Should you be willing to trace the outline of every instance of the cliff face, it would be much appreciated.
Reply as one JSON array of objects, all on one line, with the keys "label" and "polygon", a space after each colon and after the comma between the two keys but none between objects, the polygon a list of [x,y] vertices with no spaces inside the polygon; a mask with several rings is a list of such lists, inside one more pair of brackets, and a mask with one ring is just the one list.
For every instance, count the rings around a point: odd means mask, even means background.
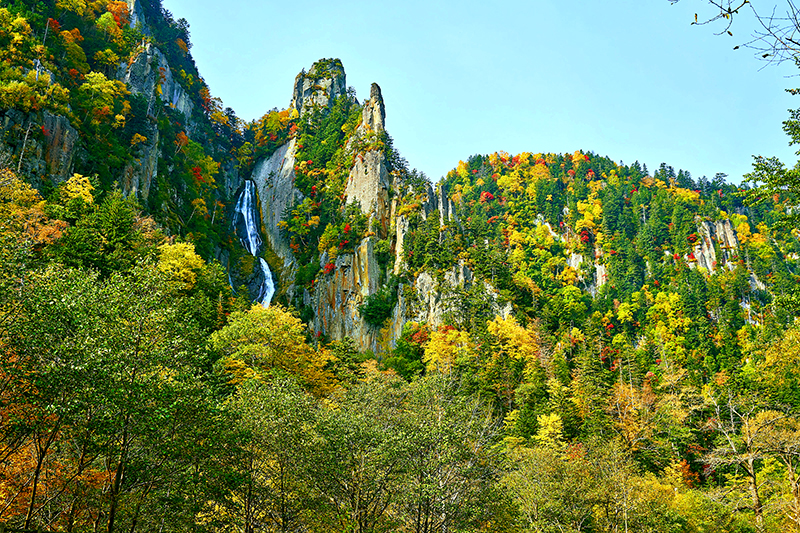
[{"label": "cliff face", "polygon": [[85,155],[79,134],[66,117],[52,114],[46,111],[39,113],[26,113],[12,109],[0,113],[0,164],[19,171],[29,179],[34,186],[41,187],[45,182],[60,183],[72,176],[76,162]]},{"label": "cliff face", "polygon": [[[309,326],[313,333],[333,339],[351,337],[362,350],[379,351],[394,344],[408,320],[430,323],[434,327],[441,325],[456,304],[456,291],[471,288],[476,282],[470,270],[462,262],[445,272],[440,282],[431,274],[423,271],[417,276],[407,276],[404,263],[404,240],[409,227],[409,217],[398,214],[398,198],[390,195],[392,190],[404,187],[393,174],[386,153],[386,109],[380,86],[372,84],[369,98],[362,104],[360,122],[346,142],[347,151],[352,155],[352,165],[344,185],[343,205],[357,204],[368,219],[369,236],[362,239],[351,253],[341,254],[329,261],[327,252],[321,255],[319,267],[328,266],[328,271],[321,269],[310,288],[295,287],[293,283],[298,267],[289,242],[279,226],[287,210],[303,200],[305,196],[295,187],[297,143],[294,139],[279,148],[268,157],[256,162],[251,178],[257,186],[261,210],[263,232],[268,245],[283,263],[281,284],[289,295],[300,295],[302,305],[314,311]],[[323,110],[330,108],[334,99],[346,94],[346,78],[339,60],[322,60],[296,77],[290,108],[296,110],[301,118],[315,108]],[[405,274],[405,281],[399,284],[391,314],[381,327],[372,326],[362,317],[360,308],[386,286],[388,273]],[[425,219],[436,212],[442,225],[456,222],[455,210],[445,188],[428,186],[418,213]],[[480,282],[496,312],[503,314],[510,312],[510,307],[499,305],[494,289]],[[376,247],[378,242],[389,243],[391,256],[388,265],[382,265],[377,258]]]},{"label": "cliff face", "polygon": [[[125,83],[131,93],[140,95],[147,100],[147,115],[154,116],[158,105],[163,102],[183,114],[187,119],[192,116],[193,105],[187,93],[174,78],[169,63],[161,51],[148,42],[139,52],[132,61],[120,63],[117,73],[117,78]],[[160,155],[160,136],[157,124],[151,123],[148,128],[147,141],[136,148],[138,156],[126,165],[121,183],[124,193],[137,195],[145,201],[148,197],[151,185],[157,176],[158,166],[158,159]]]},{"label": "cliff face", "polygon": [[301,116],[315,106],[323,108],[329,107],[335,98],[346,93],[346,78],[344,69],[340,60],[336,59],[329,59],[316,62],[308,72],[303,71],[297,75],[295,80],[292,99],[290,107],[298,111]]},{"label": "cliff face", "polygon": [[[694,246],[693,253],[697,262],[692,262],[689,266],[703,268],[707,271],[712,273],[718,268],[724,265],[730,265],[731,257],[736,253],[739,243],[730,220],[711,221],[705,220],[697,220],[699,238]],[[721,255],[716,254],[718,249]]]},{"label": "cliff face", "polygon": [[127,0],[130,22],[131,27],[138,27],[142,29],[143,33],[147,34],[147,23],[145,19],[144,11],[138,0]]},{"label": "cliff face", "polygon": [[377,350],[378,330],[365,322],[359,312],[359,307],[367,297],[377,292],[380,278],[379,267],[374,254],[374,244],[371,237],[363,240],[354,253],[340,256],[335,261],[336,267],[332,275],[326,275],[316,283],[313,292],[307,295],[306,301],[316,312],[311,326],[315,332],[323,333],[334,339],[340,339],[347,336],[353,338],[362,349]]},{"label": "cliff face", "polygon": [[192,115],[193,105],[188,95],[181,85],[175,80],[168,61],[162,52],[150,43],[146,43],[132,61],[120,64],[117,73],[117,78],[125,83],[132,93],[144,95],[148,102],[148,114],[152,113],[156,104],[156,98],[160,97],[163,102],[182,113],[188,118]]},{"label": "cliff face", "polygon": [[277,149],[269,158],[261,160],[257,163],[251,176],[257,188],[262,218],[262,227],[268,244],[290,270],[293,270],[295,261],[288,241],[282,236],[278,225],[287,209],[291,207],[294,203],[303,199],[301,192],[294,187],[295,174],[294,170],[295,162],[296,143],[294,139]]},{"label": "cliff face", "polygon": [[[390,225],[391,209],[389,199],[390,179],[385,155],[379,147],[355,154],[355,163],[348,178],[344,195],[346,203],[356,203],[360,205],[362,212],[370,214],[370,228],[376,221],[380,226],[380,236],[386,236]],[[378,139],[385,131],[385,107],[379,85],[372,83],[370,99],[364,102],[361,122],[354,137],[350,142],[350,145],[367,144]]]}]

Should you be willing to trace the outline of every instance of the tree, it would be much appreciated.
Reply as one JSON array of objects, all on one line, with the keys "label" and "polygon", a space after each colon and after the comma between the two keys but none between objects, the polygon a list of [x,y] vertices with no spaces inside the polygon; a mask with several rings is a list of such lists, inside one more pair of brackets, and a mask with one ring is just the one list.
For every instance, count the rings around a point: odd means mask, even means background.
[{"label": "tree", "polygon": [[273,305],[267,308],[255,303],[248,311],[237,311],[231,314],[229,324],[211,335],[211,345],[224,354],[223,364],[233,383],[239,383],[247,379],[255,378],[266,381],[283,373],[297,377],[307,389],[320,396],[331,392],[336,382],[327,366],[330,357],[327,352],[315,350],[305,342],[305,327],[301,320],[286,309],[278,305]]},{"label": "tree", "polygon": [[400,497],[403,476],[411,448],[409,432],[403,421],[403,379],[374,373],[365,381],[331,399],[335,407],[321,412],[316,428],[318,439],[313,446],[307,473],[308,479],[320,497],[320,506],[312,519],[320,531],[350,531],[354,533],[372,533],[397,531],[397,519],[391,516],[389,510]]},{"label": "tree", "polygon": [[572,532],[591,531],[593,520],[593,508],[599,501],[597,478],[585,456],[585,449],[578,443],[565,452],[550,447],[518,448],[512,452],[512,468],[503,478],[503,483],[510,492],[519,510],[525,531],[540,533],[555,531],[567,531]]},{"label": "tree", "polygon": [[[773,203],[778,219],[777,227],[790,231],[797,231],[800,227],[800,162],[789,169],[776,157],[759,156],[754,156],[753,172],[745,175],[745,180],[752,188],[747,193],[746,203],[753,206]],[[790,110],[790,118],[783,123],[783,129],[789,136],[791,145],[800,144],[800,109]],[[800,314],[800,288],[795,284],[794,289],[778,296],[778,301],[794,315]],[[800,93],[800,89],[793,89],[788,91],[795,95]]]},{"label": "tree", "polygon": [[800,417],[795,413],[786,413],[774,411],[764,411],[757,414],[753,426],[765,426],[762,430],[755,433],[754,438],[757,447],[764,450],[772,456],[777,457],[786,469],[785,479],[788,486],[787,497],[781,499],[779,505],[783,513],[797,531],[800,531]]},{"label": "tree", "polygon": [[247,533],[258,530],[285,532],[301,530],[304,512],[312,506],[312,495],[306,474],[308,456],[315,439],[313,428],[317,407],[312,398],[304,392],[294,379],[275,379],[269,383],[252,380],[241,383],[228,405],[240,435],[241,445],[235,459],[240,481],[223,503],[225,510],[220,517],[239,531]]},{"label": "tree", "polygon": [[201,258],[195,253],[194,245],[190,243],[176,243],[174,244],[165,244],[159,247],[159,261],[158,265],[159,269],[184,285],[186,289],[191,289],[195,284],[197,277],[197,273],[205,264]]},{"label": "tree", "polygon": [[22,462],[19,454],[11,456],[15,470],[2,472],[4,505],[24,503],[24,508],[13,522],[29,528],[36,524],[82,528],[92,523],[110,533],[120,530],[159,529],[159,522],[169,516],[170,529],[177,529],[192,519],[195,508],[206,504],[200,488],[207,476],[196,476],[209,461],[209,435],[218,432],[206,388],[200,383],[201,339],[193,320],[187,319],[185,303],[153,265],[149,264],[101,280],[96,273],[55,267],[33,273],[27,283],[17,318],[5,330],[5,349],[16,357],[3,363],[3,374],[12,373],[26,380],[9,409],[25,416],[12,418],[30,461]]},{"label": "tree", "polygon": [[767,411],[759,411],[760,404],[752,397],[736,396],[729,392],[719,398],[713,396],[709,397],[715,411],[710,423],[717,436],[716,445],[707,455],[707,462],[713,468],[732,466],[743,471],[745,489],[749,495],[756,528],[760,531],[764,531],[764,504],[761,486],[758,475],[760,466],[769,453],[766,444],[768,440],[765,434],[769,433],[776,422],[782,418],[779,412]]},{"label": "tree", "polygon": [[470,357],[473,350],[471,340],[468,332],[459,330],[448,326],[444,326],[430,333],[430,340],[426,346],[423,358],[428,372],[436,372],[449,375],[462,360]]},{"label": "tree", "polygon": [[500,465],[495,445],[500,424],[481,401],[460,389],[459,383],[439,374],[417,379],[410,387],[408,398],[405,404],[407,432],[411,447],[406,460],[406,466],[397,504],[397,513],[405,525],[405,531],[419,533],[476,530],[479,524],[490,518],[500,521],[502,504],[495,489],[495,478]]}]

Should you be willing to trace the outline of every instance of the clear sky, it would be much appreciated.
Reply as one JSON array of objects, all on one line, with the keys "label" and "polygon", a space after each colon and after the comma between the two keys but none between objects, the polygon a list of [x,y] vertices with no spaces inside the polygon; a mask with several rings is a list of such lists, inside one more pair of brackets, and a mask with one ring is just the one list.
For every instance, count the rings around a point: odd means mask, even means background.
[{"label": "clear sky", "polygon": [[797,159],[781,127],[789,108],[800,107],[800,97],[791,97],[784,89],[800,86],[796,66],[789,64],[765,68],[747,49],[732,50],[746,39],[751,21],[741,20],[731,37],[714,35],[714,26],[690,26],[695,12],[710,13],[705,0],[684,0],[672,6],[667,0],[617,0],[610,2],[578,0],[473,1],[400,0],[280,1],[162,0],[176,18],[186,18],[190,24],[193,56],[211,91],[245,120],[255,119],[274,107],[288,107],[295,75],[321,57],[341,58],[350,84],[362,100],[368,96],[371,82],[380,84],[387,109],[386,126],[402,156],[435,181],[469,155],[504,150],[510,153],[591,151],[628,164],[638,159],[652,171],[662,162],[690,171],[694,178],[725,172],[735,184],[751,169],[752,154],[776,155],[791,166]]}]

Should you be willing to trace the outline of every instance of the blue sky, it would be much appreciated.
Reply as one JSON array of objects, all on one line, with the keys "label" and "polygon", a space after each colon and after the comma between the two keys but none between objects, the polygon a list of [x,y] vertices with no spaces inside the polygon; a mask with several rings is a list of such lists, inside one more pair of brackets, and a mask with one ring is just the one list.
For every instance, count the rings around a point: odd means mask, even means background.
[{"label": "blue sky", "polygon": [[628,163],[638,160],[653,170],[662,162],[690,171],[695,178],[724,171],[735,184],[751,169],[752,154],[775,155],[792,166],[797,158],[780,126],[789,108],[800,107],[800,98],[792,98],[784,89],[800,86],[793,64],[765,68],[748,49],[732,50],[747,38],[752,21],[741,19],[733,29],[735,37],[715,36],[713,26],[690,26],[695,14],[712,13],[704,0],[684,0],[672,6],[667,0],[619,0],[612,2],[568,0],[487,1],[333,1],[278,2],[199,0],[162,0],[165,7],[190,23],[193,57],[212,91],[246,121],[260,116],[273,107],[287,108],[295,75],[321,57],[341,58],[350,84],[361,99],[368,97],[371,82],[380,84],[387,107],[387,129],[404,158],[435,181],[467,156],[501,150],[562,153],[582,149]]}]

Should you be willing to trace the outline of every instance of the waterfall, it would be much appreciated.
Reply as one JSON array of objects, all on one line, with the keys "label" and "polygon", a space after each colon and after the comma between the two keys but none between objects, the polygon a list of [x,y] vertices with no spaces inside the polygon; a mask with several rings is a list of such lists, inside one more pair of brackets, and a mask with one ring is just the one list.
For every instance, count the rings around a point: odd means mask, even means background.
[{"label": "waterfall", "polygon": [[245,186],[236,203],[235,210],[238,215],[234,223],[238,222],[240,216],[244,224],[244,236],[240,235],[240,239],[244,247],[251,255],[256,256],[262,243],[259,232],[258,214],[255,205],[255,186],[252,181],[246,180]]},{"label": "waterfall", "polygon": [[263,258],[259,258],[261,268],[265,279],[260,288],[259,289],[258,301],[262,303],[267,308],[275,292],[275,288],[271,272],[267,263]]},{"label": "waterfall", "polygon": [[258,256],[262,241],[259,232],[259,217],[255,202],[256,198],[255,186],[252,181],[246,180],[244,189],[237,200],[235,207],[234,228],[243,246],[250,254],[259,259],[259,264],[263,274],[264,280],[258,291],[257,301],[267,308],[275,292],[275,287],[272,274],[266,261]]}]

